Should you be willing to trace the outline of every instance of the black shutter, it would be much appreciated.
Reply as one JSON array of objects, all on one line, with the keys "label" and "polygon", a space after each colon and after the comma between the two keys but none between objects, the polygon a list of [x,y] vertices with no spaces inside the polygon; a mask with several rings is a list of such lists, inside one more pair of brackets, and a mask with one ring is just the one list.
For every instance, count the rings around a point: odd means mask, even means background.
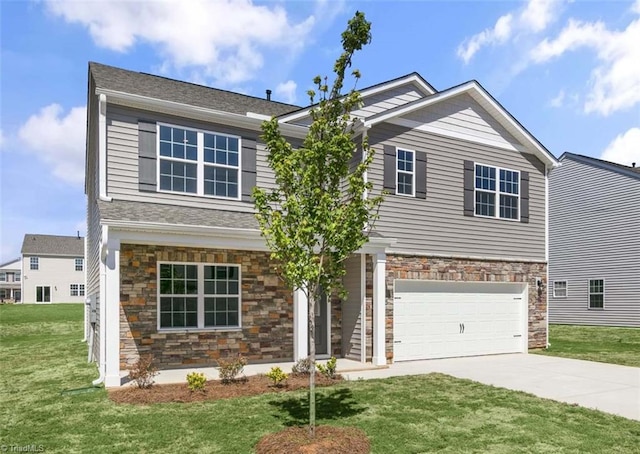
[{"label": "black shutter", "polygon": [[156,123],[144,120],[139,120],[138,125],[138,136],[139,160],[138,164],[139,176],[139,191],[155,192],[157,187],[157,170],[156,163],[157,159],[156,130]]},{"label": "black shutter", "polygon": [[416,154],[416,182],[415,197],[417,198],[426,199],[427,189],[427,179],[426,175],[427,165],[427,157],[425,152],[418,151]]},{"label": "black shutter", "polygon": [[388,191],[393,194],[397,193],[396,192],[396,150],[394,146],[384,145],[384,181],[383,185],[384,189]]},{"label": "black shutter", "polygon": [[464,216],[474,216],[475,208],[474,192],[475,184],[474,180],[475,178],[474,162],[466,160],[464,162]]},{"label": "black shutter", "polygon": [[520,221],[523,223],[529,223],[529,172],[522,171],[520,176],[521,186],[520,190],[521,192],[520,196],[521,208],[521,212]]},{"label": "black shutter", "polygon": [[243,137],[242,140],[242,177],[241,199],[245,202],[253,202],[253,198],[252,194],[253,190],[256,185],[256,139]]}]

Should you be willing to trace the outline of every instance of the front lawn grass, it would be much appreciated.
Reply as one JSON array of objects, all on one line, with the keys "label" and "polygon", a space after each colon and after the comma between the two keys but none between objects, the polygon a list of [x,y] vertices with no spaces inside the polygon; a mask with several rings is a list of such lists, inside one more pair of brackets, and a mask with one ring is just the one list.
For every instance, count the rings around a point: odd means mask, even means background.
[{"label": "front lawn grass", "polygon": [[[305,424],[307,417],[306,395],[304,391],[188,404],[158,404],[146,406],[118,405],[109,400],[105,391],[73,395],[60,395],[61,390],[87,387],[97,376],[95,365],[86,364],[86,346],[82,341],[82,305],[52,305],[42,306],[8,305],[0,308],[0,446],[42,446],[46,452],[98,452],[103,453],[158,452],[249,453],[263,435],[292,425]],[[421,376],[350,382],[318,390],[317,423],[359,427],[370,437],[373,453],[459,452],[600,453],[604,452],[637,453],[640,445],[640,423],[615,416],[438,374]]]},{"label": "front lawn grass", "polygon": [[549,325],[549,341],[551,345],[548,349],[531,351],[540,354],[616,364],[635,367],[640,367],[640,328],[565,325]]}]

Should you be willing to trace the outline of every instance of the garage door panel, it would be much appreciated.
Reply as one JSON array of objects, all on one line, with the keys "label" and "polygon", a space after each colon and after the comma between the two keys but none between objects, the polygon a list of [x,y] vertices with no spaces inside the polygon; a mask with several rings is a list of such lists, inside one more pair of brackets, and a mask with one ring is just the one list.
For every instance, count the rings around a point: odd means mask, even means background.
[{"label": "garage door panel", "polygon": [[480,283],[420,281],[396,281],[396,289],[394,301],[394,357],[396,361],[513,352],[523,351],[523,342],[525,326],[523,319],[526,313],[523,302],[527,284],[495,283],[488,284]]}]

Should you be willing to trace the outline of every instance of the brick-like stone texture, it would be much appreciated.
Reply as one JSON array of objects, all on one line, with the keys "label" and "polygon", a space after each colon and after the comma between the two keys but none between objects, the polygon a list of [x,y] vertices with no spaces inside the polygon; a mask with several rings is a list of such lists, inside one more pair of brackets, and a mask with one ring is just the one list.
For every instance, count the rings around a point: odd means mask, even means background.
[{"label": "brick-like stone texture", "polygon": [[[414,256],[387,255],[386,268],[386,331],[385,336],[387,361],[393,361],[393,284],[395,279],[443,280],[454,281],[522,282],[529,284],[528,319],[528,348],[546,348],[546,321],[547,305],[546,292],[538,290],[536,279],[542,279],[543,285],[542,289],[546,289],[547,263],[517,263],[501,261],[485,261]],[[371,313],[369,307],[371,296],[370,288],[372,277],[371,257],[367,258],[367,288],[367,357],[369,358],[373,332],[370,328]]]},{"label": "brick-like stone texture", "polygon": [[[216,359],[241,353],[250,361],[290,361],[293,357],[293,316],[292,291],[286,287],[278,277],[274,265],[267,252],[257,252],[123,244],[121,248],[120,319],[120,350],[121,370],[130,369],[141,354],[152,353],[157,365],[162,368],[177,368],[195,365],[204,366],[216,366]],[[241,264],[242,294],[241,329],[199,332],[176,332],[158,331],[157,326],[157,261],[226,264]]]}]

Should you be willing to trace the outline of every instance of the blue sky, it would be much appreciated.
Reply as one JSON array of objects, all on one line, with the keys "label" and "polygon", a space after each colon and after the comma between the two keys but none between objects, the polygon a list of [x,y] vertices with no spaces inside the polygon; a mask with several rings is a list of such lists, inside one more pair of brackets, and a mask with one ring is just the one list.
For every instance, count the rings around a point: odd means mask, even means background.
[{"label": "blue sky", "polygon": [[354,12],[361,9],[372,23],[373,42],[356,56],[355,65],[362,73],[361,88],[416,71],[440,90],[475,78],[557,157],[566,151],[602,158],[628,165],[640,161],[640,1],[589,1],[533,0],[517,2],[399,1],[219,1],[127,2],[129,1],[1,1],[0,172],[0,264],[18,256],[24,233],[66,234],[85,233],[84,152],[87,61],[94,61],[261,96],[267,88],[274,90],[274,99],[304,105],[313,76],[329,74],[340,49],[339,35]]}]

